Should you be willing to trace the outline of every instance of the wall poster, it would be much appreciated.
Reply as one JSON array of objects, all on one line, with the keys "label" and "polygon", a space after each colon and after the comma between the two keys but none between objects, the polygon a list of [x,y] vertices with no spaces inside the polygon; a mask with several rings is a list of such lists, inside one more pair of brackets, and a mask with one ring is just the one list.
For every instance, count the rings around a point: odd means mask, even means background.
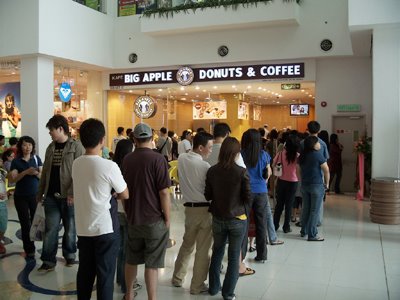
[{"label": "wall poster", "polygon": [[249,103],[240,101],[238,104],[238,119],[247,120],[249,119]]},{"label": "wall poster", "polygon": [[15,137],[21,137],[21,117],[20,110],[21,106],[20,93],[20,82],[14,82],[12,83],[0,83],[0,113],[1,117],[0,122],[0,134],[4,135],[6,138]]},{"label": "wall poster", "polygon": [[205,119],[226,119],[227,117],[227,105],[226,101],[210,101],[206,102],[199,102],[193,103],[193,118],[194,120]]},{"label": "wall poster", "polygon": [[255,105],[254,103],[253,108],[253,120],[256,121],[261,121],[261,117],[262,109],[261,105]]}]

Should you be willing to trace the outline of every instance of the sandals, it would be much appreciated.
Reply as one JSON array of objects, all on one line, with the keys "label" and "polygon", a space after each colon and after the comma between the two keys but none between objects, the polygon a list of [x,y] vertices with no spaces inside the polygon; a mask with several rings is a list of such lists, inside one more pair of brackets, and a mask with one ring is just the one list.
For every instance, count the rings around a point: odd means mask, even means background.
[{"label": "sandals", "polygon": [[284,244],[284,241],[278,240],[274,240],[276,241],[273,241],[269,244],[274,245],[280,245]]},{"label": "sandals", "polygon": [[239,273],[240,278],[241,277],[255,274],[256,271],[253,269],[247,267],[245,271],[243,273]]},{"label": "sandals", "polygon": [[249,252],[253,252],[256,251],[256,248],[252,246],[249,247]]}]

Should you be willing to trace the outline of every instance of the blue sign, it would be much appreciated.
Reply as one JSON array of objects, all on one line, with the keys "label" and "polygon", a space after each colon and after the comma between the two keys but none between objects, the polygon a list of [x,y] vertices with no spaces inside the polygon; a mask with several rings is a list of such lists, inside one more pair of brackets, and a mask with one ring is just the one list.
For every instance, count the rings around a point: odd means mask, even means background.
[{"label": "blue sign", "polygon": [[61,100],[61,101],[66,102],[70,101],[70,100],[72,96],[72,92],[70,84],[66,82],[63,82],[60,87],[59,90],[59,96]]}]

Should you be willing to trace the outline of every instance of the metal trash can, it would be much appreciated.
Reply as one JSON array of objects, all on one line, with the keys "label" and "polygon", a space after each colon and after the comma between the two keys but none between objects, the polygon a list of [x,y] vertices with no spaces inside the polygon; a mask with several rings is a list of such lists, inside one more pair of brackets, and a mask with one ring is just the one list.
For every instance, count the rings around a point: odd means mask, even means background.
[{"label": "metal trash can", "polygon": [[370,218],[372,222],[382,224],[386,224],[391,225],[400,224],[400,178],[380,177],[382,178],[378,178],[372,179],[371,190],[371,199]]}]

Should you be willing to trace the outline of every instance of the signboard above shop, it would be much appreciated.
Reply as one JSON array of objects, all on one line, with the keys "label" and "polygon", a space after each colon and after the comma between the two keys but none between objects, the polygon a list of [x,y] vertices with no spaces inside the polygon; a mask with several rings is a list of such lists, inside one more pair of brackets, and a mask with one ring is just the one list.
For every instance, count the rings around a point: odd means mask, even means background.
[{"label": "signboard above shop", "polygon": [[272,64],[241,66],[233,66],[206,68],[191,68],[186,66],[175,70],[167,70],[143,72],[137,72],[110,74],[110,87],[116,87],[155,84],[178,83],[182,85],[188,85],[192,83],[232,80],[244,80],[259,79],[263,80],[278,79],[296,79],[304,77],[304,63],[290,63],[288,64]]}]

